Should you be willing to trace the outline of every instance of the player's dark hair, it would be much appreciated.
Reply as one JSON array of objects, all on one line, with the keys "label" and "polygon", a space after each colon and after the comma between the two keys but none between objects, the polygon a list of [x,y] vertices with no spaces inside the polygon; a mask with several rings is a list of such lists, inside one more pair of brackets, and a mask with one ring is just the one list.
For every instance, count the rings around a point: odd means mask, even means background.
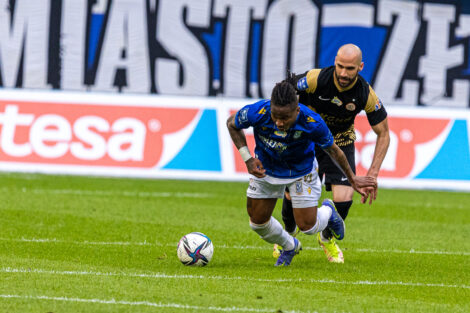
[{"label": "player's dark hair", "polygon": [[297,98],[296,91],[292,84],[289,83],[285,81],[276,84],[272,91],[271,99],[271,103],[275,103],[274,104],[282,107],[298,103],[297,102]]}]

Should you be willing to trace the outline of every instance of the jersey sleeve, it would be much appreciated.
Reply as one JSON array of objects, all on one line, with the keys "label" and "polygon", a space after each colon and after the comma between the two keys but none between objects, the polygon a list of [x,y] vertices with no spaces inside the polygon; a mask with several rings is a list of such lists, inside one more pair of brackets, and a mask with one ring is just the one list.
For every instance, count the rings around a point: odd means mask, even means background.
[{"label": "jersey sleeve", "polygon": [[266,109],[262,103],[258,102],[259,103],[251,104],[247,105],[239,110],[235,115],[234,121],[236,128],[241,129],[245,129],[250,127],[255,126],[266,113]]},{"label": "jersey sleeve", "polygon": [[370,125],[373,126],[383,121],[387,117],[387,113],[382,103],[370,85],[369,87],[369,94],[367,102],[364,110],[365,110]]},{"label": "jersey sleeve", "polygon": [[[316,126],[314,130],[311,134],[311,138],[315,143],[317,145],[323,149],[327,148],[332,146],[334,142],[334,138],[331,132],[322,118],[318,115],[314,118],[314,122],[318,124],[314,125]],[[313,120],[313,118],[309,117],[308,120]]]},{"label": "jersey sleeve", "polygon": [[304,91],[308,93],[312,93],[316,91],[317,85],[318,77],[320,73],[321,69],[313,69],[309,71],[308,71],[305,76],[301,77],[297,82],[297,90],[300,91]]}]

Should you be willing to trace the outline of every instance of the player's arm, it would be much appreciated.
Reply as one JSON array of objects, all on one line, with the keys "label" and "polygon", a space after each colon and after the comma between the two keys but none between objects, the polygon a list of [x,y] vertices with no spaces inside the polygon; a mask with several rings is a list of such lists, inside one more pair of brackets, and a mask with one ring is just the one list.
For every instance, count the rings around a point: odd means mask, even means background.
[{"label": "player's arm", "polygon": [[363,202],[367,201],[368,194],[363,189],[369,187],[372,188],[377,188],[377,183],[376,178],[369,176],[356,176],[352,170],[343,151],[334,143],[331,146],[323,148],[342,170],[353,188],[355,190],[362,195]]},{"label": "player's arm", "polygon": [[388,124],[387,118],[383,120],[383,121],[371,127],[377,136],[377,139],[374,152],[372,163],[367,173],[368,176],[372,176],[377,178],[382,164],[388,150],[390,139]]},{"label": "player's arm", "polygon": [[[364,177],[356,176],[351,168],[343,151],[334,143],[334,139],[331,132],[321,117],[317,115],[314,120],[311,116],[311,120],[315,121],[315,132],[312,133],[312,138],[316,145],[317,145],[323,149],[343,172],[348,179],[353,189],[357,191],[362,197],[362,204],[366,201],[369,195],[371,195],[370,204],[377,188],[377,182],[376,178],[369,176]],[[366,191],[366,188],[371,188],[371,191]]]},{"label": "player's arm", "polygon": [[373,89],[369,85],[369,95],[365,109],[369,123],[372,129],[377,136],[377,138],[372,163],[367,173],[369,175],[377,178],[382,164],[387,152],[389,146],[390,140],[389,130],[386,111],[380,100],[375,93]]},{"label": "player's arm", "polygon": [[247,147],[246,137],[243,130],[236,127],[235,122],[235,113],[228,118],[227,123],[227,127],[230,135],[234,144],[239,151],[247,167],[248,172],[253,175],[260,178],[265,176],[265,170],[260,160],[256,158],[252,157]]}]

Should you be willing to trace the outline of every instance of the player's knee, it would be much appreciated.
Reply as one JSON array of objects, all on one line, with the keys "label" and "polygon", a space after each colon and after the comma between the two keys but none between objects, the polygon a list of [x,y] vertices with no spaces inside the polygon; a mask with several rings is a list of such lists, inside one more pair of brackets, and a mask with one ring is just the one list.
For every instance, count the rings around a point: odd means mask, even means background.
[{"label": "player's knee", "polygon": [[250,219],[250,221],[249,223],[252,230],[256,232],[259,236],[263,237],[267,235],[269,232],[269,221],[264,223],[259,224],[254,222]]},{"label": "player's knee", "polygon": [[305,233],[307,232],[315,225],[316,221],[315,219],[301,219],[301,220],[297,222],[297,225],[302,232]]}]

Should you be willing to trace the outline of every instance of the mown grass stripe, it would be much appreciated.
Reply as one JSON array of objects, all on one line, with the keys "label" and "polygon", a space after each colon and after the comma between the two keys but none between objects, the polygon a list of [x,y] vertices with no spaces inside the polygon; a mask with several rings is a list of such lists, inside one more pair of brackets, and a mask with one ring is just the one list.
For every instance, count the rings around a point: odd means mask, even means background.
[{"label": "mown grass stripe", "polygon": [[154,273],[150,274],[146,273],[120,273],[106,272],[78,271],[56,271],[52,270],[12,268],[8,267],[0,269],[0,272],[7,273],[29,273],[53,275],[82,275],[112,277],[112,276],[123,277],[155,278],[178,279],[198,279],[221,280],[237,280],[261,282],[278,283],[306,282],[311,283],[333,284],[352,285],[378,285],[401,286],[424,287],[460,288],[466,289],[470,289],[470,285],[449,285],[441,283],[401,282],[403,281],[370,281],[366,280],[356,281],[342,281],[327,279],[305,279],[301,278],[297,279],[280,279],[258,278],[221,276],[189,275],[179,275],[160,273]]},{"label": "mown grass stripe", "polygon": [[9,191],[7,192],[16,191],[25,193],[44,194],[71,195],[88,196],[106,196],[104,197],[115,196],[137,197],[142,198],[172,198],[170,197],[179,198],[208,198],[215,197],[215,194],[206,193],[184,192],[149,192],[125,191],[115,191],[93,190],[67,189],[44,189],[32,188],[34,189],[22,188],[21,189],[5,188],[5,187],[0,189],[2,191]]},{"label": "mown grass stripe", "polygon": [[[121,246],[161,246],[176,247],[177,243],[171,244],[164,244],[145,242],[124,242],[120,241],[112,242],[86,241],[68,241],[52,238],[0,238],[0,241],[25,242],[40,243],[52,243],[76,245],[91,245],[114,246],[112,245]],[[411,250],[385,249],[350,248],[348,248],[348,252],[380,253],[413,254],[449,255],[462,256],[470,256],[470,252],[460,251],[451,251],[429,250],[428,251],[409,249]],[[269,247],[265,245],[261,246],[243,245],[227,245],[223,244],[221,245],[217,245],[217,248],[228,249],[265,249]],[[310,247],[303,247],[303,250],[321,250],[321,247]]]},{"label": "mown grass stripe", "polygon": [[[273,312],[277,309],[262,309],[238,307],[233,307],[198,306],[174,303],[167,303],[143,301],[129,301],[112,299],[108,300],[92,298],[92,299],[61,297],[55,297],[39,295],[40,296],[28,295],[0,294],[0,298],[9,299],[17,299],[40,300],[47,300],[69,302],[89,303],[106,304],[118,305],[139,306],[144,306],[160,308],[173,308],[185,310],[210,311],[235,312]],[[304,313],[300,311],[286,311],[284,312],[297,313]]]}]

